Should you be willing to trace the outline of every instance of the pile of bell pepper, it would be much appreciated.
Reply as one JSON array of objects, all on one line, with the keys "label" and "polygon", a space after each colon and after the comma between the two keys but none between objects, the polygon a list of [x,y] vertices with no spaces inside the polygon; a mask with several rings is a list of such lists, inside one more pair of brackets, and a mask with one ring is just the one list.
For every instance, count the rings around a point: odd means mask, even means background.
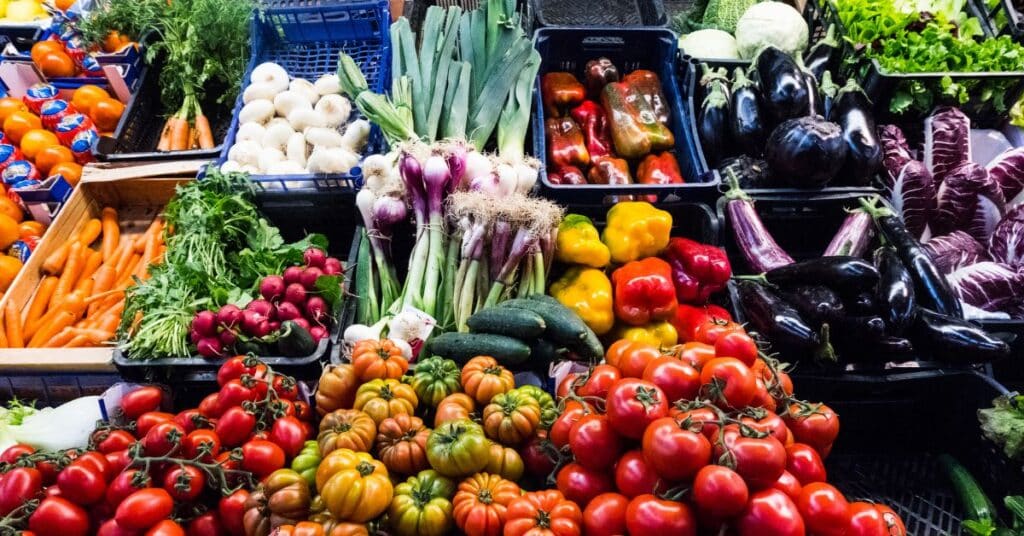
[{"label": "pile of bell pepper", "polygon": [[541,82],[542,99],[545,112],[545,131],[549,180],[555,184],[680,184],[684,182],[678,162],[671,151],[676,140],[669,126],[669,110],[657,73],[641,69],[621,77],[616,66],[608,58],[600,58],[586,63],[583,83],[569,72],[551,72],[544,75]]},{"label": "pile of bell pepper", "polygon": [[557,236],[555,258],[564,269],[560,277],[549,286],[549,293],[564,305],[574,310],[594,332],[609,339],[631,339],[666,348],[686,340],[692,340],[694,326],[707,321],[709,316],[730,321],[729,313],[708,303],[713,294],[724,289],[731,275],[731,267],[724,249],[680,237],[670,237],[673,223],[671,214],[646,202],[627,201],[615,204],[608,212],[604,229],[600,233],[591,218],[578,214],[568,214],[562,219]]}]

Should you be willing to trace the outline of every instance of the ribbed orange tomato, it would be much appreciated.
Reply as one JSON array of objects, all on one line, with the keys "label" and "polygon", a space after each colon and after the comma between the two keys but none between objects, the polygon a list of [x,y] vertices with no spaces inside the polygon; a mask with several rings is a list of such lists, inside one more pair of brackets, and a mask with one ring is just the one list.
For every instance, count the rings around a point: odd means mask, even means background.
[{"label": "ribbed orange tomato", "polygon": [[39,153],[48,147],[59,145],[60,143],[57,137],[54,133],[44,129],[39,128],[27,131],[22,137],[19,143],[21,150],[25,157],[33,161]]},{"label": "ribbed orange tomato", "polygon": [[19,145],[23,136],[31,130],[43,128],[39,117],[27,111],[17,111],[12,113],[4,120],[3,129],[6,136],[12,144]]},{"label": "ribbed orange tomato", "polygon": [[40,150],[35,156],[34,162],[42,177],[49,177],[52,169],[55,165],[64,162],[74,162],[74,156],[70,149],[62,145],[49,145]]}]

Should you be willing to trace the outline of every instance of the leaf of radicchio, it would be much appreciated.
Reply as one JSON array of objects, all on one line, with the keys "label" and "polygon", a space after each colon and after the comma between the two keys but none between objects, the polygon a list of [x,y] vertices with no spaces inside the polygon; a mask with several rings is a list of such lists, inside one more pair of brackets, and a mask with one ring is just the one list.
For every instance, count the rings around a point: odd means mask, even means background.
[{"label": "leaf of radicchio", "polygon": [[938,235],[950,233],[955,230],[963,230],[980,242],[986,243],[1004,213],[1005,203],[999,186],[988,174],[984,168],[972,162],[966,162],[949,173],[939,187],[937,195],[937,210],[929,222],[932,231]]},{"label": "leaf of radicchio", "polygon": [[947,107],[938,107],[935,112],[925,120],[924,131],[925,136],[924,153],[924,162],[938,184],[943,182],[950,171],[971,160],[970,137],[970,119],[957,108]]},{"label": "leaf of radicchio", "polygon": [[1000,311],[1006,308],[1017,307],[1024,299],[1024,275],[1017,272],[1009,266],[995,262],[982,262],[961,268],[947,276],[951,286],[959,298],[964,302],[987,311]]},{"label": "leaf of radicchio", "polygon": [[1024,147],[1018,147],[1005,151],[988,164],[987,168],[990,175],[1001,187],[1005,200],[1010,201],[1024,190]]},{"label": "leaf of radicchio", "polygon": [[915,160],[909,160],[898,174],[896,179],[891,186],[889,198],[894,210],[902,219],[906,228],[916,237],[920,238],[935,210],[936,204],[936,191],[932,176],[923,163]]},{"label": "leaf of radicchio", "polygon": [[996,227],[989,241],[988,251],[992,259],[1017,269],[1024,267],[1024,205],[1018,205],[1007,212],[1003,219]]},{"label": "leaf of radicchio", "polygon": [[883,166],[887,172],[882,175],[887,184],[890,188],[905,165],[913,159],[909,146],[901,129],[895,125],[883,125],[878,128],[879,139],[883,149]]},{"label": "leaf of radicchio", "polygon": [[933,237],[923,246],[940,272],[947,275],[958,269],[978,262],[990,260],[985,247],[968,234],[962,231],[955,231],[947,235]]}]

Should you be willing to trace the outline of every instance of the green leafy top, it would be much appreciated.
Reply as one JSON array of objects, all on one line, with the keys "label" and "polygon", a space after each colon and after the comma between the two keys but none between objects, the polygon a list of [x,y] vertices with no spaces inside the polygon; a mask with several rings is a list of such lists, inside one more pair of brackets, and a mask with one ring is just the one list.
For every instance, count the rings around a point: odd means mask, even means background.
[{"label": "green leafy top", "polygon": [[993,402],[994,407],[977,411],[983,435],[998,445],[1002,446],[1005,454],[1012,459],[1019,459],[1024,457],[1024,406],[1024,396],[1016,395],[1011,397],[1005,396],[998,397]]}]

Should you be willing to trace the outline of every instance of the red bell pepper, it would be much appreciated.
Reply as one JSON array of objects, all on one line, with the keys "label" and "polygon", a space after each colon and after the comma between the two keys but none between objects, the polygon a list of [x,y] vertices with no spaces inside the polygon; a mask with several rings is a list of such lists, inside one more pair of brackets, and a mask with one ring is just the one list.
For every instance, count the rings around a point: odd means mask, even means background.
[{"label": "red bell pepper", "polygon": [[666,99],[663,94],[660,80],[657,74],[649,70],[638,69],[630,73],[623,78],[623,82],[631,85],[637,89],[644,99],[654,112],[659,122],[667,125],[669,120],[669,108]]},{"label": "red bell pepper", "polygon": [[567,72],[551,72],[544,75],[541,82],[542,99],[545,111],[550,117],[561,117],[569,110],[583,101],[586,97],[586,91],[582,83],[577,80],[575,76]]},{"label": "red bell pepper", "polygon": [[675,144],[674,134],[665,125],[656,119],[654,112],[637,88],[625,82],[606,84],[601,94],[602,104],[608,115],[615,152],[621,157],[629,159],[640,158],[652,152],[670,150]]},{"label": "red bell pepper", "polygon": [[587,184],[587,181],[582,171],[578,168],[574,166],[561,166],[548,169],[548,179],[552,184],[567,185],[576,185]]},{"label": "red bell pepper", "polygon": [[588,150],[592,159],[597,157],[611,154],[612,143],[610,129],[607,116],[603,108],[593,100],[587,100],[571,110],[571,116],[582,129]]},{"label": "red bell pepper", "polygon": [[665,152],[660,154],[653,154],[649,155],[642,160],[638,167],[636,179],[638,184],[681,184],[685,183],[675,156],[669,152]]},{"label": "red bell pepper", "polygon": [[644,259],[630,262],[612,272],[612,281],[614,288],[614,307],[616,316],[620,321],[632,325],[643,325],[653,321],[671,319],[676,312],[677,304],[672,279],[672,268],[668,263],[658,257],[651,257]]},{"label": "red bell pepper", "polygon": [[628,162],[623,159],[610,156],[603,156],[593,159],[592,165],[587,176],[589,183],[593,184],[614,185],[629,184],[633,183],[629,170]]},{"label": "red bell pepper", "polygon": [[562,117],[560,118],[548,118],[545,122],[545,129],[546,141],[549,159],[548,163],[557,167],[564,166],[572,166],[585,167],[590,163],[590,157],[584,139],[583,134],[579,127],[571,117]]},{"label": "red bell pepper", "polygon": [[725,251],[720,248],[700,243],[689,239],[676,237],[671,239],[663,256],[670,264],[678,302],[700,305],[706,303],[712,294],[724,289],[731,275],[731,267]]},{"label": "red bell pepper", "polygon": [[709,322],[722,322],[727,323],[732,322],[732,317],[727,310],[719,306],[711,304],[696,306],[683,303],[679,303],[671,322],[677,331],[680,342],[695,341],[697,328]]},{"label": "red bell pepper", "polygon": [[588,61],[585,67],[585,84],[590,98],[598,98],[602,90],[606,84],[620,81],[620,74],[616,66],[608,58],[602,57],[595,60]]}]

